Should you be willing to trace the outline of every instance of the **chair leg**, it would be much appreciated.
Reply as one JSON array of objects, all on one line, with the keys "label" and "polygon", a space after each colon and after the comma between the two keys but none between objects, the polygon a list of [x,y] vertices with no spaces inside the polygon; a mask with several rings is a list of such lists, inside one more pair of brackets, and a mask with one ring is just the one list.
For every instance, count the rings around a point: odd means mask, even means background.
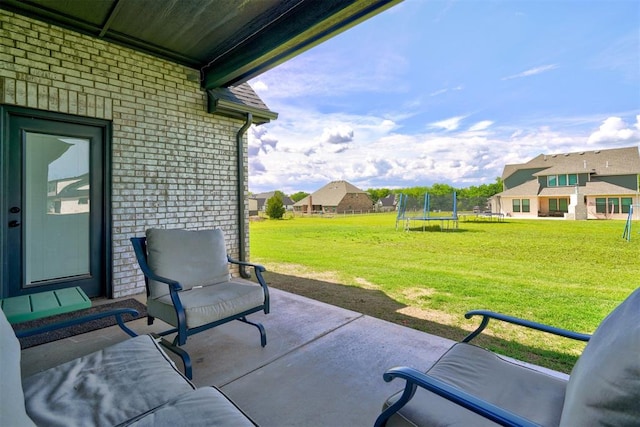
[{"label": "chair leg", "polygon": [[149,316],[148,314],[147,319],[147,325],[152,325],[154,322],[155,318],[153,316]]},{"label": "chair leg", "polygon": [[247,320],[246,317],[242,317],[237,320],[239,320],[243,322],[254,326],[257,327],[260,333],[261,337],[261,347],[265,347],[267,343],[266,333],[264,328],[262,324],[258,323],[255,323]]}]

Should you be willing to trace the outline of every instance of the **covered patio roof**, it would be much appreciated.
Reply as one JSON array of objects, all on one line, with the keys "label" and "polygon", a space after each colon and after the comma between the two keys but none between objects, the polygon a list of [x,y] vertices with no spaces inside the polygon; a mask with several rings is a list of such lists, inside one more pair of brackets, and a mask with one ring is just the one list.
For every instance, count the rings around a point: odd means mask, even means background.
[{"label": "covered patio roof", "polygon": [[242,83],[392,6],[402,0],[254,0],[127,0],[0,0],[0,8],[70,29],[191,67],[200,71],[199,78],[204,89],[213,89]]}]

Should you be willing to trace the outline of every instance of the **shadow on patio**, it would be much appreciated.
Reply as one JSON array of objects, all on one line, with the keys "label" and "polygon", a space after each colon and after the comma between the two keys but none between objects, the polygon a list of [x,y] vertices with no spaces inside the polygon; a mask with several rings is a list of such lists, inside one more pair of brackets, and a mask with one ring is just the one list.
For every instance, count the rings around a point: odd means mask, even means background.
[{"label": "shadow on patio", "polygon": [[[183,348],[190,353],[194,366],[194,383],[199,386],[217,385],[261,426],[372,426],[386,397],[402,387],[399,383],[384,383],[382,373],[392,366],[405,365],[426,369],[433,363],[453,344],[451,340],[375,318],[356,311],[331,305],[277,289],[271,288],[272,311],[269,315],[255,314],[250,317],[263,323],[267,331],[268,345],[262,349],[256,329],[240,322],[233,322],[191,337]],[[128,338],[118,327],[114,326],[101,330],[23,350],[23,376],[32,373]],[[127,324],[139,334],[161,330],[166,326],[159,322],[151,327],[142,319]],[[388,310],[398,310],[402,305],[387,298]],[[373,291],[363,290],[358,298],[366,298]],[[451,331],[457,334],[464,331]]]}]

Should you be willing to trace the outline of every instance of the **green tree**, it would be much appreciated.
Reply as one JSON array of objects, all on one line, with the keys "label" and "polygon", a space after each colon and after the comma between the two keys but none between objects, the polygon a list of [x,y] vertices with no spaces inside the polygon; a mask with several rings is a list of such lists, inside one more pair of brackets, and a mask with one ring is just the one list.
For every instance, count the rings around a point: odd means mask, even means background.
[{"label": "green tree", "polygon": [[375,189],[371,188],[367,190],[367,192],[370,196],[374,204],[378,202],[381,199],[388,196],[392,192],[388,189],[384,188],[380,189]]},{"label": "green tree", "polygon": [[301,200],[309,195],[310,194],[302,191],[300,191],[291,195],[290,197],[293,202],[297,202]]},{"label": "green tree", "polygon": [[266,203],[265,211],[269,218],[274,219],[282,219],[285,212],[285,208],[283,202],[282,193],[277,191],[274,196],[268,199]]}]

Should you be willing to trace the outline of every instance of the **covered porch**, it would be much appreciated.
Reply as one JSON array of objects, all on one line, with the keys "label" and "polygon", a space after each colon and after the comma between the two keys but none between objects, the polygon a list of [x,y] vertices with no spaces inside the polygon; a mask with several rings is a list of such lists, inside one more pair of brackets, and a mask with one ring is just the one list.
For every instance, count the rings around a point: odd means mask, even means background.
[{"label": "covered porch", "polygon": [[[216,385],[260,426],[372,426],[381,409],[382,401],[403,386],[398,382],[385,383],[381,375],[392,366],[405,365],[425,370],[453,345],[453,341],[297,295],[271,288],[272,312],[267,315],[259,313],[252,315],[252,319],[264,323],[269,341],[266,347],[260,347],[255,328],[239,322],[232,322],[199,334],[190,339],[183,348],[190,353],[193,363],[194,382],[198,387]],[[129,338],[116,326],[22,350],[23,377]],[[167,326],[158,320],[150,327],[143,318],[126,324],[140,334],[160,331]]]}]

